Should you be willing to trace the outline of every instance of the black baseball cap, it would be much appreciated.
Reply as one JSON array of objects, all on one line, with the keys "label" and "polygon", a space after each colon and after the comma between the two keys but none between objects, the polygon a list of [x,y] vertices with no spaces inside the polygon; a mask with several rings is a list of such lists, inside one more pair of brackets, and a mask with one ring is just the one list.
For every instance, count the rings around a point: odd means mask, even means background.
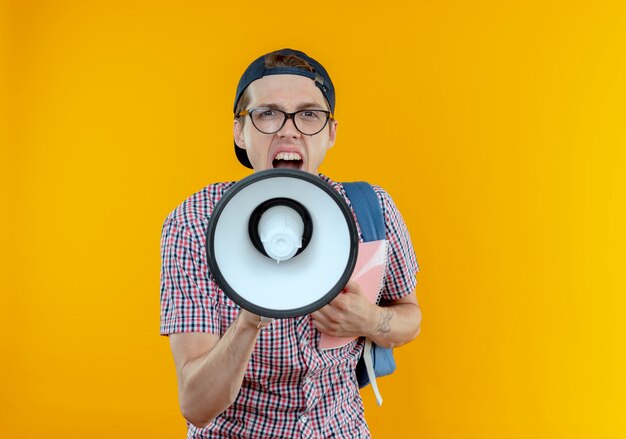
[{"label": "black baseball cap", "polygon": [[[334,113],[335,103],[335,92],[333,84],[327,72],[321,64],[301,51],[290,49],[282,49],[271,53],[285,56],[294,55],[308,62],[313,69],[313,71],[297,67],[281,67],[267,68],[265,65],[265,59],[269,54],[263,55],[251,63],[241,77],[237,87],[233,110],[235,113],[238,102],[246,89],[252,82],[265,76],[283,74],[289,74],[302,76],[310,78],[320,90],[330,106],[330,110]],[[253,168],[244,149],[238,147],[235,142],[235,152],[237,157],[241,164],[251,169]]]}]

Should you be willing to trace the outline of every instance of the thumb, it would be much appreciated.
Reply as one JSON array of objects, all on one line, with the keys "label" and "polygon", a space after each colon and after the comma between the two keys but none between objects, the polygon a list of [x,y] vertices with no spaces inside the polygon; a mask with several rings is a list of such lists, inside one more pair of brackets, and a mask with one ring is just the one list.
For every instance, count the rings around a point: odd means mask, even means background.
[{"label": "thumb", "polygon": [[342,291],[342,293],[357,294],[358,294],[362,293],[360,285],[355,281],[351,280],[349,280],[347,284],[345,286]]}]

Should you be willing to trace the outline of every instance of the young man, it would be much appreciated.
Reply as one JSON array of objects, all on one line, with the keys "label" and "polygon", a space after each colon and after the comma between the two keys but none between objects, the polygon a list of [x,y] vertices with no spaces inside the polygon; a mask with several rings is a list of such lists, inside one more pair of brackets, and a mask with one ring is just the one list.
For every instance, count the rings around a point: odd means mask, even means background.
[{"label": "young man", "polygon": [[[343,292],[327,305],[310,315],[267,322],[260,317],[240,308],[222,292],[209,272],[205,252],[205,232],[212,209],[232,183],[216,183],[191,196],[167,217],[162,234],[161,307],[161,334],[168,335],[177,371],[180,408],[189,425],[188,438],[238,437],[271,438],[317,437],[370,437],[363,415],[363,406],[354,372],[363,347],[362,337],[339,349],[320,351],[317,346],[321,333],[337,336],[365,336],[383,347],[399,346],[412,340],[419,333],[421,314],[414,291],[417,266],[406,226],[389,195],[379,187],[375,188],[383,208],[389,251],[382,306],[371,305],[357,283],[349,282]],[[257,171],[285,167],[299,169],[316,175],[327,151],[335,142],[337,126],[332,114],[335,104],[334,87],[326,71],[318,62],[301,52],[284,49],[259,58],[250,65],[240,80],[235,101],[234,137],[236,154],[242,164]],[[342,185],[319,175],[345,197]]]}]

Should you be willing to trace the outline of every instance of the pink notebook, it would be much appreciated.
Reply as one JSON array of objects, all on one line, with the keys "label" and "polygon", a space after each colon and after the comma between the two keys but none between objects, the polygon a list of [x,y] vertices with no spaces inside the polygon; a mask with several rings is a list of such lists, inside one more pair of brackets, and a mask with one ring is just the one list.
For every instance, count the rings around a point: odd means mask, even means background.
[{"label": "pink notebook", "polygon": [[[356,281],[361,286],[371,303],[378,303],[380,292],[382,288],[384,280],[387,254],[387,240],[380,240],[378,241],[372,241],[359,244],[358,255],[356,265],[352,275],[351,280]],[[357,337],[333,337],[322,333],[318,348],[321,349],[331,349],[345,346]]]}]

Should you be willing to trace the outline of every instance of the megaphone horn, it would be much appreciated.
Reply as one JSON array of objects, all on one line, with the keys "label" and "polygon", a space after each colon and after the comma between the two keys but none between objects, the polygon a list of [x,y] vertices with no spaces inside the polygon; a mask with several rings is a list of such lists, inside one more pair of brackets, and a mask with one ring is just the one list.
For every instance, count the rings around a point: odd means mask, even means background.
[{"label": "megaphone horn", "polygon": [[288,169],[275,169],[256,172],[233,185],[215,206],[207,227],[206,246],[208,264],[212,275],[225,294],[241,307],[261,316],[277,318],[294,317],[311,313],[329,302],[341,292],[354,270],[358,251],[358,235],[352,212],[343,198],[332,186],[320,178],[307,172]]}]

